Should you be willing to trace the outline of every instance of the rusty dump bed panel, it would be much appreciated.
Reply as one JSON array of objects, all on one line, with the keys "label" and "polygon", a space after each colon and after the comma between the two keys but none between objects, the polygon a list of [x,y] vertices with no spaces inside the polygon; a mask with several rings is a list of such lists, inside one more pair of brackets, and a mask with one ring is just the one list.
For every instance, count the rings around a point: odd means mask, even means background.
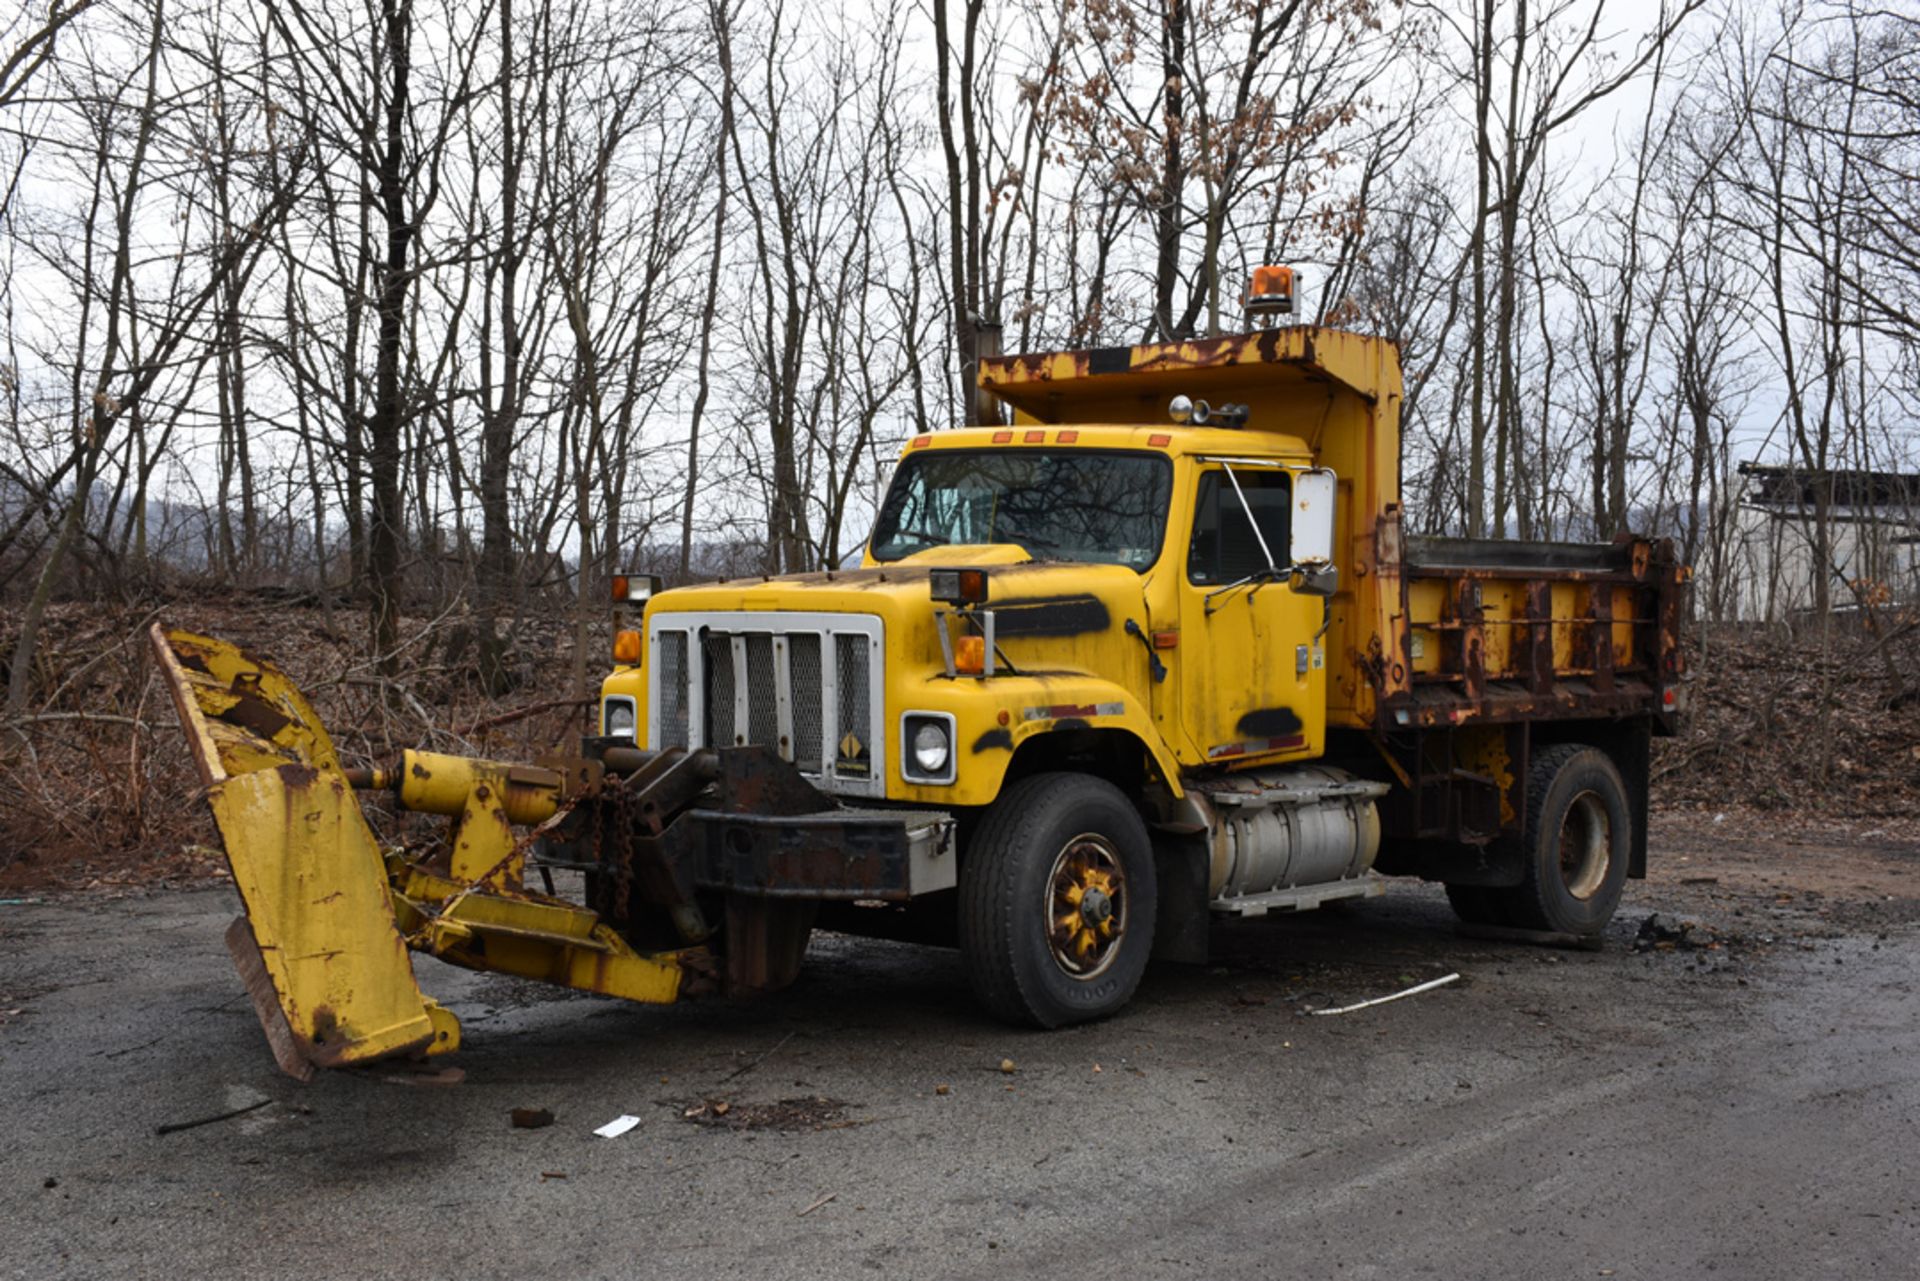
[{"label": "rusty dump bed panel", "polygon": [[1603,544],[1409,538],[1405,547],[1397,663],[1404,673],[1384,672],[1378,712],[1384,729],[1651,715],[1658,730],[1668,729],[1678,709],[1680,599],[1687,577],[1668,540],[1629,539]]}]

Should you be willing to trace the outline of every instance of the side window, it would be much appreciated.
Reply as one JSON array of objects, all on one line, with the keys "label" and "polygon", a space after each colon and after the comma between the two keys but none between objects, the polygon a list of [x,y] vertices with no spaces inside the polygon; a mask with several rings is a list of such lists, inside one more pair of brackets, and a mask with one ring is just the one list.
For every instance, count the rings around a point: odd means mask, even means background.
[{"label": "side window", "polygon": [[1261,469],[1236,469],[1234,475],[1246,500],[1244,508],[1224,470],[1211,470],[1201,477],[1188,561],[1188,580],[1200,585],[1226,585],[1268,569],[1267,559],[1246,516],[1250,509],[1276,565],[1285,569],[1289,544],[1290,476],[1284,471]]}]

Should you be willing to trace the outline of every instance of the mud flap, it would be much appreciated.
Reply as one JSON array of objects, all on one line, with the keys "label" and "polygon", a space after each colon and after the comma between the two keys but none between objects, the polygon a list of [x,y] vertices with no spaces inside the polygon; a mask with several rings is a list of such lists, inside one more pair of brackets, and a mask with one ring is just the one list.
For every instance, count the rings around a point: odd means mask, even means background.
[{"label": "mud flap", "polygon": [[1152,841],[1159,901],[1152,959],[1183,964],[1206,964],[1209,958],[1209,934],[1211,923],[1208,848],[1203,838],[1157,831]]}]

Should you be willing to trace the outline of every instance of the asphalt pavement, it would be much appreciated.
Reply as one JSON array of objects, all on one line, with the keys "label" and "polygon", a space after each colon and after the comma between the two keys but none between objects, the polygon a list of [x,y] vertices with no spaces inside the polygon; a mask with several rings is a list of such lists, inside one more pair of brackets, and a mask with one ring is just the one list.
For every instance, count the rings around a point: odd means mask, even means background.
[{"label": "asphalt pavement", "polygon": [[[1912,897],[1885,891],[1920,866],[1920,851],[1892,850],[1847,910],[1788,902],[1763,885],[1698,887],[1676,875],[1635,887],[1601,953],[1563,952],[1459,938],[1439,892],[1413,884],[1344,910],[1216,927],[1214,965],[1155,968],[1130,1010],[1106,1023],[1046,1034],[1005,1029],[975,1011],[954,953],[819,934],[795,989],[757,1002],[645,1009],[416,961],[423,985],[463,1018],[462,1083],[377,1067],[298,1083],[278,1075],[220,941],[237,901],[226,887],[0,906],[0,1275],[27,1277],[603,1277],[1810,1278],[1920,1275],[1920,926]],[[1459,982],[1390,1004],[1329,1018],[1306,1013],[1458,972]],[[1702,925],[1645,952],[1636,933],[1651,911]],[[551,1126],[516,1130],[510,1112],[546,1108]],[[626,1113],[640,1124],[611,1140],[592,1130]]]}]

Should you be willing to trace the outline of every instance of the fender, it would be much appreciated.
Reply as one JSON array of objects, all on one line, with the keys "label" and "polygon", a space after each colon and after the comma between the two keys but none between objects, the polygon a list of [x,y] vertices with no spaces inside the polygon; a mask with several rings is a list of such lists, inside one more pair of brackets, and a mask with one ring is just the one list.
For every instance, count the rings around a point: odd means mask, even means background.
[{"label": "fender", "polygon": [[1179,765],[1154,724],[1150,709],[1129,690],[1111,681],[1080,673],[1026,673],[979,680],[934,678],[920,683],[905,710],[943,712],[954,716],[959,767],[953,785],[923,785],[890,779],[889,796],[934,806],[985,806],[998,798],[1014,760],[1024,746],[1045,735],[1090,729],[1121,732],[1140,746],[1161,781],[1175,798],[1183,795]]}]

